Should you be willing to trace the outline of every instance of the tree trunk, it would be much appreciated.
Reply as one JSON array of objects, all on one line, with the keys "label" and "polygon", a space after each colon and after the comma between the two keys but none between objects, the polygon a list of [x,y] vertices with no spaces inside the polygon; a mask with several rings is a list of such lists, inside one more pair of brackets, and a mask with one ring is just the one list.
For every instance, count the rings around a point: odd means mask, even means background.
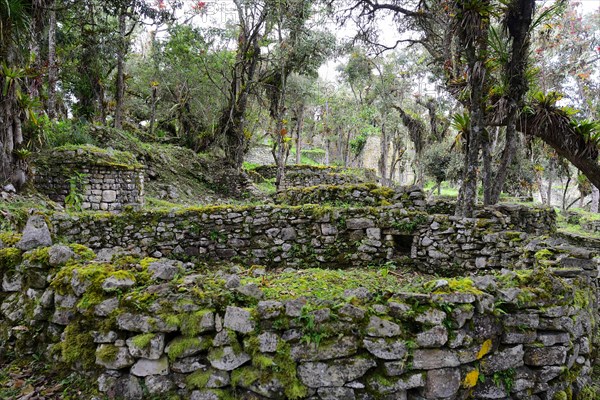
[{"label": "tree trunk", "polygon": [[[491,192],[489,200],[489,204],[495,204],[499,201],[506,179],[510,165],[513,160],[517,150],[517,136],[515,119],[511,117],[506,128],[506,141],[499,167],[498,166],[498,171],[491,183]],[[515,117],[516,119],[516,112]]]},{"label": "tree trunk", "polygon": [[118,19],[119,31],[119,42],[117,50],[117,70],[116,91],[116,95],[115,99],[116,103],[115,110],[115,117],[114,126],[119,129],[122,127],[123,111],[123,107],[125,88],[124,76],[125,58],[127,44],[126,41],[126,9],[121,9]]},{"label": "tree trunk", "polygon": [[598,188],[596,186],[592,185],[592,196],[591,207],[590,211],[593,213],[597,213],[599,212],[600,192]]},{"label": "tree trunk", "polygon": [[556,164],[555,158],[551,158],[549,161],[548,175],[547,196],[546,194],[547,201],[547,205],[550,206],[552,205],[552,191],[553,183],[555,175],[555,162]]},{"label": "tree trunk", "polygon": [[482,143],[482,150],[483,168],[482,181],[483,185],[484,205],[488,206],[493,204],[492,200],[493,182],[493,170],[492,162],[493,144],[490,140],[488,132],[486,130]]},{"label": "tree trunk", "polygon": [[301,164],[301,155],[302,147],[301,136],[304,124],[304,118],[305,108],[303,104],[299,111],[297,118],[298,118],[296,126],[296,163],[297,165]]},{"label": "tree trunk", "polygon": [[58,72],[56,62],[56,12],[55,8],[56,4],[55,0],[50,3],[49,16],[48,41],[48,89],[47,112],[49,119],[56,119],[56,85]]},{"label": "tree trunk", "polygon": [[381,136],[380,143],[381,155],[379,161],[379,172],[382,179],[382,184],[387,186],[387,168],[389,147],[386,126],[384,121],[381,127]]}]

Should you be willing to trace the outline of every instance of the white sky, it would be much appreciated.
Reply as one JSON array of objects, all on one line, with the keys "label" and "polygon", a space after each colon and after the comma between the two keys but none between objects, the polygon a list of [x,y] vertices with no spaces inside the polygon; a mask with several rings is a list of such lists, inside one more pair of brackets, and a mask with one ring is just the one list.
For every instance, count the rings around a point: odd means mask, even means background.
[{"label": "white sky", "polygon": [[[381,34],[380,38],[383,44],[389,46],[393,46],[400,37],[390,17],[379,22]],[[327,82],[337,82],[338,78],[336,67],[345,60],[343,59],[332,60],[323,65],[319,70],[319,75],[321,79]],[[578,2],[580,11],[585,14],[600,10],[600,0],[571,0],[573,3]],[[349,27],[335,27],[333,30],[339,39],[348,39],[354,36],[356,29]],[[555,0],[536,0],[536,5],[538,10],[543,7],[551,5]]]}]

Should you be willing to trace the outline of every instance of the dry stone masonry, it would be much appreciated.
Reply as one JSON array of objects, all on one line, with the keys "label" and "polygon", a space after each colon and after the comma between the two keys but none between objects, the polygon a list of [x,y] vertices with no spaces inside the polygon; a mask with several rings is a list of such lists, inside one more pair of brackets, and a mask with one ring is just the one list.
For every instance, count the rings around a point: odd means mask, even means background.
[{"label": "dry stone masonry", "polygon": [[329,185],[321,185],[303,188],[297,187],[281,191],[276,196],[276,202],[282,204],[290,205],[319,204],[328,204],[342,206],[351,206],[355,207],[368,206],[384,206],[393,204],[398,207],[411,211],[424,211],[427,204],[422,190],[415,186],[390,188],[371,183],[366,184],[348,185],[337,186]]},{"label": "dry stone masonry", "polygon": [[410,257],[424,270],[437,273],[462,274],[466,270],[483,270],[496,269],[516,264],[525,267],[532,267],[531,255],[523,250],[529,233],[548,234],[555,229],[555,213],[551,209],[516,206],[502,206],[480,211],[481,218],[467,219],[443,215],[429,215],[419,212],[410,212],[397,206],[381,207],[344,208],[324,207],[315,205],[298,207],[265,205],[261,206],[224,206],[197,208],[176,211],[159,211],[113,215],[89,215],[73,217],[61,213],[52,217],[54,234],[69,241],[77,241],[94,249],[119,247],[142,255],[167,256],[183,259],[199,257],[207,261],[227,261],[231,260],[277,267],[322,267],[339,268],[347,266],[364,267]]},{"label": "dry stone masonry", "polygon": [[[331,166],[294,165],[286,167],[285,177],[280,190],[296,187],[310,187],[320,185],[329,185],[340,186],[350,184],[356,184],[377,181],[377,176],[373,170],[354,168],[347,168]],[[256,183],[275,178],[277,170],[276,166],[270,165],[256,167],[250,171],[250,176]]]},{"label": "dry stone masonry", "polygon": [[144,204],[144,169],[131,154],[112,150],[112,151],[83,146],[78,148],[59,148],[38,158],[35,162],[35,186],[39,191],[58,203],[65,204],[65,199],[70,195],[79,197],[76,204],[84,210],[121,211],[126,207],[139,208]]},{"label": "dry stone masonry", "polygon": [[234,269],[198,273],[192,263],[152,259],[115,259],[111,264],[80,245],[40,247],[25,252],[13,246],[18,238],[4,236],[0,252],[2,288],[0,295],[0,352],[9,348],[19,354],[37,353],[97,377],[98,390],[106,395],[131,400],[176,395],[184,399],[320,399],[416,399],[428,400],[465,398],[482,399],[559,399],[578,394],[590,382],[594,348],[597,344],[597,281],[585,275],[559,277],[544,271],[510,271],[462,279],[440,279],[412,286],[409,291],[374,292],[359,288],[330,299],[305,298],[300,295],[271,298],[256,285],[250,290]]}]

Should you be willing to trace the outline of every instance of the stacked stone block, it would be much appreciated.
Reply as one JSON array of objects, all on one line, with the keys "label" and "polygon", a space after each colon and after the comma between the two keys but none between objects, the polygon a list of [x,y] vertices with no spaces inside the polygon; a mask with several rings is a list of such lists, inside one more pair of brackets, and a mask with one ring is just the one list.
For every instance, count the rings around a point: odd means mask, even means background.
[{"label": "stacked stone block", "polygon": [[87,153],[88,149],[84,148],[80,151],[66,151],[56,150],[40,159],[36,166],[34,181],[36,188],[53,200],[64,205],[65,199],[72,191],[69,180],[77,181],[75,194],[82,195],[83,200],[78,205],[84,210],[121,211],[126,207],[139,208],[143,206],[144,200],[144,169],[131,155],[127,155],[127,163],[121,163],[114,159],[114,153],[119,153],[118,156],[122,158],[125,153],[117,152],[106,154]]},{"label": "stacked stone block", "polygon": [[485,270],[502,268],[521,263],[521,267],[532,267],[532,261],[524,250],[529,233],[546,234],[554,231],[554,210],[521,208],[507,213],[501,208],[489,212],[489,218],[459,218],[443,215],[428,215],[392,207],[340,209],[317,206],[292,207],[286,206],[221,206],[191,209],[174,212],[157,211],[106,216],[78,216],[76,221],[69,215],[53,215],[54,234],[69,240],[78,241],[95,249],[121,247],[143,254],[218,261],[235,260],[274,267],[316,266],[337,268],[349,266],[361,267],[394,260],[409,256],[425,271],[458,275],[466,270]]},{"label": "stacked stone block", "polygon": [[[143,276],[115,270],[100,279],[84,272],[96,264],[79,260],[79,267],[71,267],[77,256],[67,246],[55,246],[46,250],[50,258],[30,256],[40,249],[21,254],[26,261],[16,264],[13,271],[2,269],[0,348],[12,347],[19,354],[40,351],[70,363],[81,372],[84,359],[68,359],[69,354],[92,354],[91,364],[83,369],[97,377],[99,390],[112,397],[136,400],[148,395],[167,397],[173,393],[184,399],[218,399],[228,396],[256,399],[416,399],[431,400],[461,398],[486,399],[553,399],[576,394],[591,382],[593,345],[597,328],[596,282],[585,276],[559,278],[547,272],[506,273],[459,280],[440,279],[414,286],[410,292],[390,292],[383,296],[362,289],[348,290],[340,300],[326,301],[296,297],[285,300],[265,299],[262,290],[244,291],[235,274],[221,273],[220,289],[198,297],[207,274],[197,275],[190,265],[157,259],[146,268],[152,279],[146,291],[160,295],[148,303],[133,302]],[[250,299],[239,294],[253,293]]]}]

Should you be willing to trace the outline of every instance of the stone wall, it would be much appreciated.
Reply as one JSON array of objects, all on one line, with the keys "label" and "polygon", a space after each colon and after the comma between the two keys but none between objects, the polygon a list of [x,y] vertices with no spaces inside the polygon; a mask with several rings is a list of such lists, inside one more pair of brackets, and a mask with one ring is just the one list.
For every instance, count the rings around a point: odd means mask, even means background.
[{"label": "stone wall", "polygon": [[[180,399],[324,399],[335,400],[370,399],[562,399],[575,398],[590,381],[597,328],[597,283],[586,276],[561,278],[544,271],[524,271],[457,279],[440,279],[390,291],[356,288],[326,299],[290,294],[290,287],[273,294],[275,275],[265,275],[260,286],[246,283],[239,270],[197,272],[193,265],[166,260],[138,260],[127,256],[109,264],[81,246],[56,246],[26,251],[11,247],[0,250],[2,289],[0,293],[0,350],[23,354],[40,354],[57,365],[67,365],[97,381],[98,389],[106,395],[131,400],[178,395]],[[289,280],[300,272],[290,271]]]},{"label": "stone wall", "polygon": [[586,231],[594,233],[599,233],[600,231],[600,220],[584,220],[580,222],[581,228],[585,230]]},{"label": "stone wall", "polygon": [[417,210],[421,211],[425,209],[426,204],[422,190],[417,186],[390,188],[371,183],[364,184],[336,186],[330,185],[324,185],[302,188],[296,187],[287,189],[278,193],[275,200],[278,203],[289,205],[318,204],[328,204],[344,206],[378,206],[393,205],[411,211]]},{"label": "stone wall", "polygon": [[334,208],[314,205],[297,207],[267,205],[263,206],[224,206],[186,209],[175,212],[161,211],[130,213],[115,215],[84,215],[75,217],[58,213],[51,218],[55,236],[82,243],[95,249],[120,247],[146,255],[175,257],[180,259],[231,260],[277,267],[295,266],[340,268],[348,266],[368,266],[411,257],[418,267],[430,272],[454,274],[467,270],[501,268],[516,264],[526,267],[531,266],[531,256],[523,250],[529,232],[538,235],[553,232],[555,213],[549,209],[529,209],[525,207],[488,209],[484,218],[466,219],[442,215],[431,216],[394,207]]},{"label": "stone wall", "polygon": [[144,201],[144,169],[131,154],[117,151],[108,151],[91,147],[84,147],[80,149],[57,149],[35,160],[35,168],[34,183],[36,188],[53,200],[64,205],[66,197],[72,192],[70,180],[74,182],[74,194],[82,197],[77,201],[83,210],[119,211],[126,207],[140,208]]},{"label": "stone wall", "polygon": [[[281,190],[294,187],[308,187],[320,185],[333,185],[338,186],[350,184],[356,184],[368,182],[376,182],[377,178],[376,174],[373,170],[354,168],[348,168],[328,166],[294,165],[286,167],[286,171],[284,181]],[[266,165],[252,169],[250,174],[251,178],[258,182],[267,179],[274,179],[276,176],[276,166],[272,165]]]}]

